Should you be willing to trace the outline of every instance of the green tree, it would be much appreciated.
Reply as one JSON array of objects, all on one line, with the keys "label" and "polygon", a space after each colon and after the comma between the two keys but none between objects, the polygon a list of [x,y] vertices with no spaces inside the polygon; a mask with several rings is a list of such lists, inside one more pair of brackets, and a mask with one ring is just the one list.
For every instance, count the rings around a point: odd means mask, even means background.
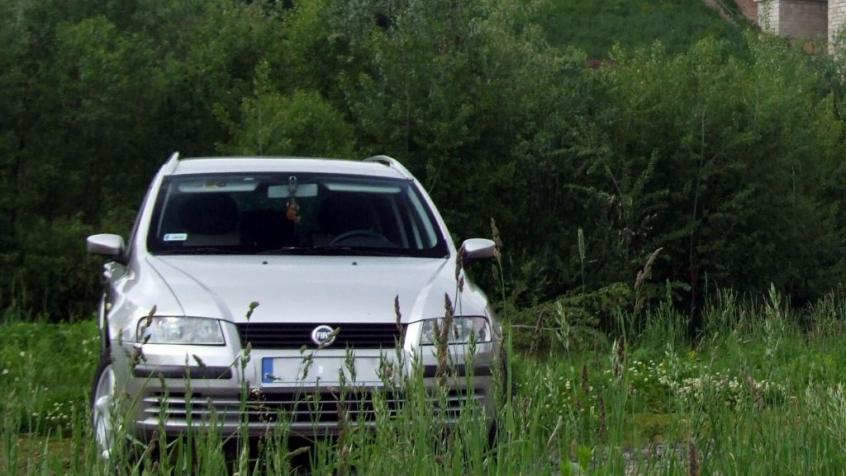
[{"label": "green tree", "polygon": [[[683,55],[669,55],[659,47],[632,53],[617,51],[614,57],[615,65],[602,73],[608,88],[607,106],[600,119],[610,147],[608,153],[590,158],[588,168],[600,181],[589,181],[597,195],[606,197],[615,209],[617,221],[611,225],[622,237],[623,258],[635,258],[635,263],[619,263],[630,271],[658,246],[665,249],[658,266],[658,275],[686,285],[691,292],[687,297],[695,305],[701,298],[706,278],[720,285],[749,290],[762,289],[771,281],[801,297],[834,285],[844,270],[831,253],[842,247],[842,227],[836,219],[839,203],[823,201],[820,188],[843,188],[827,179],[839,165],[832,159],[842,152],[842,126],[833,113],[832,102],[816,93],[817,81],[801,54],[769,39],[749,37],[751,54],[747,60],[730,54],[724,44],[707,39]],[[816,243],[819,247],[796,246],[800,243]]]},{"label": "green tree", "polygon": [[224,111],[219,110],[220,119],[228,125],[232,141],[228,143],[218,145],[219,150],[225,154],[246,155],[283,155],[329,157],[351,157],[353,153],[353,136],[352,127],[345,123],[340,114],[316,92],[298,90],[287,96],[273,90],[269,80],[269,66],[267,62],[259,64],[256,74],[254,96],[244,98],[241,107],[239,124],[234,124]]}]

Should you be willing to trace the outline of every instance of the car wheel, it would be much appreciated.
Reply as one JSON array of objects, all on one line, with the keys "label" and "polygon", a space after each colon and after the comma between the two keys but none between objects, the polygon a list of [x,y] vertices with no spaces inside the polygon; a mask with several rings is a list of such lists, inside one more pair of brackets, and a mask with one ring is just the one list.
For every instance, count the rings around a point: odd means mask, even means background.
[{"label": "car wheel", "polygon": [[91,412],[94,435],[98,451],[102,458],[108,459],[113,449],[115,432],[114,409],[116,391],[115,376],[112,366],[111,356],[108,348],[102,355],[95,374],[91,396]]}]

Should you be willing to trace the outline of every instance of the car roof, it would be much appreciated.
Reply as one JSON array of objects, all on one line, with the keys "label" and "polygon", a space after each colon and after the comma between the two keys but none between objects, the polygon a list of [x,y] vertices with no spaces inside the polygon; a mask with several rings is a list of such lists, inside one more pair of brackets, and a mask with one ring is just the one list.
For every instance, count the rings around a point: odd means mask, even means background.
[{"label": "car roof", "polygon": [[181,159],[169,175],[180,175],[218,173],[244,173],[279,172],[343,174],[408,179],[401,171],[384,163],[334,159],[291,157],[199,157]]}]

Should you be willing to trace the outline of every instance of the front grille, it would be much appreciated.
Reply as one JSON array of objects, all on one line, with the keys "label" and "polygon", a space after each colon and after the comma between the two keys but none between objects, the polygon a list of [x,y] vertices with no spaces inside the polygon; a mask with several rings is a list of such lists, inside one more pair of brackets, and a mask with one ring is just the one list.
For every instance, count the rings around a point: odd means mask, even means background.
[{"label": "front grille", "polygon": [[[291,323],[242,323],[237,325],[242,347],[246,347],[248,341],[253,349],[299,349],[303,346],[310,347],[317,347],[311,338],[311,333],[319,324]],[[360,323],[327,323],[334,329],[340,328],[334,342],[327,348],[347,348],[360,349],[365,348],[382,349],[393,348],[401,344],[405,331],[405,325],[398,326],[393,323],[382,324]]]},{"label": "front grille", "polygon": [[[229,397],[208,395],[196,393],[189,396],[184,393],[152,393],[144,398],[144,419],[162,419],[166,422],[172,420],[204,422],[237,423],[241,421],[242,409],[247,421],[252,424],[272,423],[280,420],[294,424],[337,424],[345,418],[348,422],[374,422],[381,416],[389,418],[396,416],[406,402],[401,392],[380,392],[361,391],[346,393],[343,398],[336,392],[279,392],[253,393],[243,402],[236,396]],[[429,397],[428,401],[437,415],[453,420],[457,419],[466,402],[480,402],[484,396],[480,393],[471,394],[463,390],[452,390],[443,398]]]}]

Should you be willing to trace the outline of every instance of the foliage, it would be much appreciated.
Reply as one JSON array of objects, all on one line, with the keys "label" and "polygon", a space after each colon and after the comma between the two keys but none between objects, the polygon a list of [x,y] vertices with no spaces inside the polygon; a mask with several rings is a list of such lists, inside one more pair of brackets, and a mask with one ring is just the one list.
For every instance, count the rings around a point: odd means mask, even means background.
[{"label": "foliage", "polygon": [[[600,2],[585,0],[548,0],[537,16],[537,22],[544,27],[548,40],[554,45],[574,45],[584,50],[593,58],[605,58],[615,44],[628,48],[647,47],[658,40],[674,53],[682,53],[697,42],[709,36],[729,39],[739,51],[743,49],[742,32],[746,22],[736,15],[734,23],[722,19],[703,2],[681,2],[673,0],[607,0]],[[720,2],[725,6],[733,6],[734,1]]]},{"label": "foliage", "polygon": [[277,155],[327,157],[347,157],[352,155],[352,129],[343,119],[337,111],[316,92],[298,90],[287,96],[274,91],[269,84],[269,65],[263,61],[257,69],[255,97],[244,98],[241,107],[241,117],[238,126],[225,116],[225,111],[221,112],[221,118],[229,127],[233,143],[217,147],[222,153],[234,155]]},{"label": "foliage", "polygon": [[521,309],[506,309],[505,313],[509,316],[514,334],[514,340],[519,346],[528,345],[528,353],[545,349],[553,353],[561,351],[568,352],[594,348],[603,342],[604,331],[620,326],[620,320],[631,304],[632,289],[620,282],[591,292],[577,291],[563,295],[556,299]]},{"label": "foliage", "polygon": [[[593,349],[571,352],[566,359],[539,359],[513,352],[509,372],[515,385],[511,397],[497,400],[498,443],[488,446],[480,411],[468,404],[450,432],[444,430],[445,421],[435,412],[437,405],[416,400],[417,387],[405,388],[408,401],[393,419],[380,417],[374,427],[347,426],[340,436],[304,441],[288,437],[285,423],[276,425],[252,450],[211,431],[197,431],[148,445],[127,439],[136,452],[116,452],[108,463],[97,458],[87,405],[89,383],[99,345],[94,323],[58,324],[12,322],[0,326],[0,469],[5,474],[241,474],[300,474],[305,471],[321,474],[395,474],[398,466],[410,474],[630,473],[695,474],[705,473],[798,474],[836,473],[846,464],[841,443],[846,431],[846,395],[842,382],[846,373],[846,355],[838,347],[846,330],[846,314],[839,312],[830,320],[821,315],[845,308],[842,295],[833,294],[814,304],[807,322],[831,322],[825,329],[801,329],[805,316],[784,306],[784,299],[773,290],[762,305],[732,300],[730,291],[708,303],[708,315],[746,317],[725,320],[711,328],[698,344],[676,343],[672,328],[678,316],[671,308],[647,310],[649,328],[629,333],[626,345],[605,342]],[[755,324],[768,321],[776,340]],[[66,358],[71,347],[79,358]]]},{"label": "foliage", "polygon": [[[83,315],[97,301],[97,260],[83,256],[81,242],[88,232],[126,232],[151,175],[174,149],[183,155],[246,154],[325,155],[354,159],[380,152],[396,156],[415,173],[439,205],[455,239],[486,235],[491,216],[497,220],[505,246],[502,274],[513,310],[629,285],[637,308],[671,294],[671,301],[698,320],[710,287],[732,288],[743,294],[773,284],[800,304],[825,294],[844,278],[844,151],[842,58],[812,57],[764,34],[742,33],[699,5],[686,7],[662,0],[626,2],[627,7],[654,19],[667,11],[689,40],[666,39],[667,46],[633,40],[609,51],[607,60],[593,66],[575,38],[548,44],[549,29],[578,21],[577,9],[599,23],[622,7],[622,2],[599,3],[500,1],[319,0],[287,2],[242,2],[233,0],[116,2],[13,0],[0,6],[0,34],[6,46],[0,53],[0,264],[0,308],[14,307],[59,319]],[[635,290],[632,284],[644,264],[657,249],[650,280]],[[494,282],[486,272],[475,277],[485,287]]]},{"label": "foliage", "polygon": [[[0,407],[3,416],[21,424],[12,431],[24,433],[38,432],[53,433],[67,431],[73,423],[73,418],[86,412],[88,387],[99,353],[99,338],[94,322],[52,325],[44,323],[18,322],[3,323],[0,339],[0,385],[3,389],[4,402]],[[74,358],[67,359],[67,349],[73,349]]]},{"label": "foliage", "polygon": [[277,43],[274,18],[257,6],[237,2],[157,1],[136,3],[34,0],[5,2],[0,28],[11,40],[2,54],[0,105],[0,150],[2,154],[0,205],[0,265],[6,271],[0,279],[0,307],[12,306],[61,318],[81,315],[80,310],[91,309],[96,300],[98,273],[95,260],[83,257],[82,242],[86,234],[96,231],[127,232],[150,177],[170,151],[179,150],[187,154],[214,154],[214,143],[227,133],[213,113],[214,106],[235,111],[251,88],[251,79],[261,51]]}]

